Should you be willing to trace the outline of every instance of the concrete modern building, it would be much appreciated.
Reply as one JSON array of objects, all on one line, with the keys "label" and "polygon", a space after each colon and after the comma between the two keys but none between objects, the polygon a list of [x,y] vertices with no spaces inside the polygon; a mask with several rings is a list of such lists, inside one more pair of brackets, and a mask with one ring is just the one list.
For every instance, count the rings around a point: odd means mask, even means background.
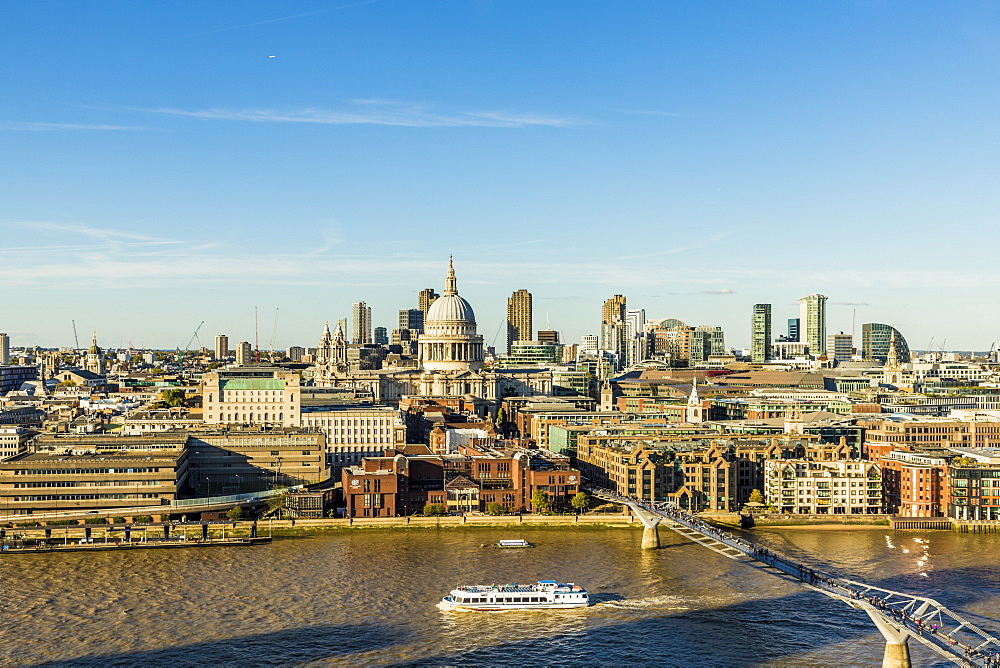
[{"label": "concrete modern building", "polygon": [[412,333],[422,333],[424,324],[424,311],[420,309],[403,309],[399,311],[399,330],[408,330]]},{"label": "concrete modern building", "polygon": [[[134,442],[128,450],[97,451],[91,447],[71,447],[45,452],[25,453],[0,462],[0,506],[11,514],[30,515],[35,513],[96,510],[126,507],[143,507],[149,509],[149,514],[156,514],[162,505],[172,503],[188,482],[187,453],[184,448],[185,435],[169,439],[149,440],[156,448],[139,449],[145,447]],[[121,447],[131,437],[114,437]]]},{"label": "concrete modern building", "polygon": [[625,363],[626,353],[626,330],[625,326],[626,314],[626,298],[621,295],[616,295],[605,301],[602,307],[601,337],[600,342],[601,349],[610,351],[618,357],[620,366]]},{"label": "concrete modern building", "polygon": [[419,292],[418,299],[418,307],[425,317],[434,301],[441,296],[435,292],[433,288],[427,288]]},{"label": "concrete modern building", "polygon": [[862,327],[862,347],[861,351],[863,359],[877,361],[885,364],[889,356],[890,346],[894,338],[896,349],[896,356],[899,363],[904,364],[911,362],[910,350],[905,339],[901,333],[892,326],[880,323],[864,323]]},{"label": "concrete modern building", "polygon": [[300,426],[321,432],[325,435],[326,447],[326,462],[332,467],[359,465],[363,457],[381,457],[385,450],[403,446],[406,442],[406,428],[399,411],[393,407],[359,402],[333,402],[316,399],[307,394],[300,418]]},{"label": "concrete modern building", "polygon": [[215,348],[214,355],[216,360],[223,360],[229,357],[229,341],[228,336],[224,334],[220,334],[215,337]]},{"label": "concrete modern building", "polygon": [[588,334],[590,335],[584,335],[581,340],[580,351],[597,351],[599,348],[600,340],[598,335]]},{"label": "concrete modern building", "polygon": [[820,356],[826,353],[827,334],[826,307],[827,297],[820,294],[811,294],[799,299],[801,328],[799,340],[808,343],[811,354],[815,356]]},{"label": "concrete modern building", "polygon": [[787,341],[792,342],[801,342],[801,318],[791,318],[787,320]]},{"label": "concrete modern building", "polygon": [[536,340],[541,343],[556,344],[560,343],[559,331],[555,330],[538,330]]},{"label": "concrete modern building", "polygon": [[0,366],[8,365],[10,362],[10,343],[8,334],[4,333],[0,333]]},{"label": "concrete modern building", "polygon": [[0,366],[0,396],[12,391],[18,390],[24,383],[33,381],[38,378],[38,367],[32,365],[28,366],[22,365],[9,365],[5,366]]},{"label": "concrete modern building", "polygon": [[755,304],[753,308],[752,323],[751,349],[752,361],[756,363],[762,363],[772,358],[771,304]]},{"label": "concrete modern building", "polygon": [[253,362],[253,357],[251,344],[245,341],[237,344],[236,353],[236,363],[241,366],[248,365]]},{"label": "concrete modern building", "polygon": [[510,353],[513,343],[517,341],[531,341],[533,332],[532,319],[532,294],[523,288],[514,292],[508,300],[507,305],[507,352]]},{"label": "concrete modern building", "polygon": [[849,361],[854,355],[853,338],[851,335],[841,332],[837,334],[832,334],[827,337],[827,355],[836,362],[840,362]]},{"label": "concrete modern building", "polygon": [[372,328],[371,309],[363,301],[352,304],[352,335],[351,342],[355,344],[368,344],[372,343]]},{"label": "concrete modern building", "polygon": [[197,430],[189,432],[185,446],[188,453],[189,489],[198,496],[213,496],[261,491],[280,485],[288,486],[318,483],[330,477],[326,461],[326,442],[323,434],[313,430],[286,428],[262,430],[252,429]]},{"label": "concrete modern building", "polygon": [[7,427],[0,427],[0,460],[8,459],[23,453],[27,452],[27,444],[31,437],[35,432],[16,426],[11,426]]}]

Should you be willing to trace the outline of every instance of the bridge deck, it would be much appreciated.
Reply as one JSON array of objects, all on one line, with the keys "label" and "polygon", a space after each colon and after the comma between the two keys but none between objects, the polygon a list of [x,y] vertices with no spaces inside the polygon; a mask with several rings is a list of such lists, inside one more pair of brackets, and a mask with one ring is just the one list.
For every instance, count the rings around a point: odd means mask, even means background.
[{"label": "bridge deck", "polygon": [[649,504],[625,497],[608,490],[589,490],[597,497],[628,506],[639,518],[651,515],[661,519],[662,525],[691,540],[728,558],[776,571],[812,589],[866,612],[880,628],[883,624],[904,638],[913,638],[958,665],[1000,668],[1000,640],[955,613],[933,599],[889,590],[856,581],[838,578],[796,562],[782,555],[704,522],[673,504]]}]

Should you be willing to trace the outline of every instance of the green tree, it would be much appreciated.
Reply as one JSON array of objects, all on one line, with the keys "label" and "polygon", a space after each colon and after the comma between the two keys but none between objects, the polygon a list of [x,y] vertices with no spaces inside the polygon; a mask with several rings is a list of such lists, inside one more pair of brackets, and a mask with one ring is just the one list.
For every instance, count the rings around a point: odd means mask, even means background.
[{"label": "green tree", "polygon": [[534,508],[536,512],[541,513],[547,511],[550,505],[549,496],[546,491],[539,489],[532,494],[531,500],[531,504]]},{"label": "green tree", "polygon": [[446,508],[443,504],[435,503],[427,503],[423,509],[423,514],[427,516],[442,516],[446,514]]},{"label": "green tree", "polygon": [[588,508],[591,502],[591,498],[585,491],[579,491],[571,500],[571,504],[578,514]]},{"label": "green tree", "polygon": [[505,506],[498,502],[492,501],[494,502],[488,502],[486,506],[486,513],[492,516],[496,516],[505,514],[506,510]]},{"label": "green tree", "polygon": [[227,513],[227,518],[237,521],[242,520],[244,515],[243,510],[241,506],[238,505],[231,508]]},{"label": "green tree", "polygon": [[138,515],[133,517],[133,523],[150,523],[154,520],[151,515]]},{"label": "green tree", "polygon": [[183,389],[173,388],[162,391],[159,398],[162,402],[171,407],[183,407],[187,405],[186,394]]},{"label": "green tree", "polygon": [[764,503],[764,499],[763,495],[759,489],[753,489],[748,499],[748,503],[762,504]]},{"label": "green tree", "polygon": [[286,492],[267,497],[267,501],[268,511],[274,513],[279,519],[283,517],[288,507],[288,501]]}]

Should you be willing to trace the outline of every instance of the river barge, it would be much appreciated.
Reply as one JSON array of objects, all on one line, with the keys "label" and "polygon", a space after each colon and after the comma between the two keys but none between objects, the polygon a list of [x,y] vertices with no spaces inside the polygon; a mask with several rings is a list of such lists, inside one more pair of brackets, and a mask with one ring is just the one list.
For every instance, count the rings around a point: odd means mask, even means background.
[{"label": "river barge", "polygon": [[588,593],[584,588],[573,583],[561,583],[551,580],[544,580],[534,584],[474,585],[456,587],[437,605],[444,610],[460,610],[483,611],[554,609],[587,607],[589,603]]}]

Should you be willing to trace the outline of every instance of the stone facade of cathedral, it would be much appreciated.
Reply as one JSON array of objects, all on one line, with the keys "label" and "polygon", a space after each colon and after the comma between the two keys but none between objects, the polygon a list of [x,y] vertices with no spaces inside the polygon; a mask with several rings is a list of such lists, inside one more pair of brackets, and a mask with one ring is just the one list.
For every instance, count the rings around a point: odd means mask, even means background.
[{"label": "stone facade of cathedral", "polygon": [[491,370],[484,369],[484,338],[477,333],[477,325],[472,307],[458,292],[453,265],[450,261],[443,295],[435,300],[426,314],[423,333],[418,338],[419,363],[417,369],[350,370],[347,360],[347,342],[340,326],[333,334],[326,325],[317,349],[314,381],[317,386],[349,388],[369,393],[378,401],[395,405],[403,396],[470,396],[498,404],[504,398],[510,396],[549,396],[552,392],[552,374],[546,369],[519,369]]}]

